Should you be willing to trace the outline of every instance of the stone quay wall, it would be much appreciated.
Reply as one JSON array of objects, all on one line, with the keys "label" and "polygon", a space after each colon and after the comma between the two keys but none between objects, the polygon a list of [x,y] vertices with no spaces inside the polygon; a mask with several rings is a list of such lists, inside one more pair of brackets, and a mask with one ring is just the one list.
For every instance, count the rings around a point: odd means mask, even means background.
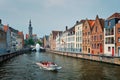
[{"label": "stone quay wall", "polygon": [[13,57],[23,54],[26,52],[30,51],[30,49],[22,49],[22,50],[9,53],[7,53],[0,55],[0,63],[7,60],[12,58]]},{"label": "stone quay wall", "polygon": [[100,62],[111,64],[115,65],[119,65],[120,67],[120,57],[114,57],[110,56],[98,55],[86,54],[78,53],[66,52],[58,51],[50,50],[46,50],[46,52],[48,52],[57,54],[71,57],[83,59],[88,60]]}]

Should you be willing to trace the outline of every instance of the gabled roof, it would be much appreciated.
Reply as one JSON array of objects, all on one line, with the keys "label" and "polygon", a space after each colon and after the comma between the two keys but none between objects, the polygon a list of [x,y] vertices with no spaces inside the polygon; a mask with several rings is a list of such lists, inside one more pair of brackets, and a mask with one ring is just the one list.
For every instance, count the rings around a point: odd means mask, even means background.
[{"label": "gabled roof", "polygon": [[75,26],[81,24],[85,22],[85,20],[83,19],[79,21],[76,21],[76,22]]},{"label": "gabled roof", "polygon": [[70,32],[75,31],[75,26],[74,26],[69,29],[67,30]]},{"label": "gabled roof", "polygon": [[104,30],[104,19],[99,19],[99,21],[101,25],[103,32]]},{"label": "gabled roof", "polygon": [[45,35],[45,39],[48,41],[49,40],[49,36],[47,35]]},{"label": "gabled roof", "polygon": [[18,32],[18,35],[23,35],[23,32]]},{"label": "gabled roof", "polygon": [[56,39],[56,35],[57,36],[59,32],[63,32],[61,31],[52,31],[53,37],[53,39]]},{"label": "gabled roof", "polygon": [[120,18],[120,13],[114,13],[114,14],[107,18],[107,20],[113,19],[116,18]]},{"label": "gabled roof", "polygon": [[80,19],[80,23],[84,23],[86,21],[82,19],[81,21]]},{"label": "gabled roof", "polygon": [[96,17],[96,20],[98,20],[100,25],[103,31],[104,27],[104,19],[98,17],[98,14]]},{"label": "gabled roof", "polygon": [[95,23],[95,20],[87,20],[89,24],[91,29],[92,29]]}]

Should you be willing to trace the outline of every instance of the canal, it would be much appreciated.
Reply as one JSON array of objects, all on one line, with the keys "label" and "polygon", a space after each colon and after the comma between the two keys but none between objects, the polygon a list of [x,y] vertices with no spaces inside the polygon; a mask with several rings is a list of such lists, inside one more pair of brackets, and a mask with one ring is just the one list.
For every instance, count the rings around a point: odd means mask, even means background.
[{"label": "canal", "polygon": [[[44,53],[33,52],[29,53],[26,53],[15,57],[1,64],[0,65],[0,80],[120,80],[120,66],[116,66],[108,64],[95,62],[84,60],[68,57],[54,54],[48,53]],[[35,64],[37,61],[41,61],[42,60],[52,61],[61,66],[62,66],[62,69],[57,72],[42,70],[39,66]]]}]

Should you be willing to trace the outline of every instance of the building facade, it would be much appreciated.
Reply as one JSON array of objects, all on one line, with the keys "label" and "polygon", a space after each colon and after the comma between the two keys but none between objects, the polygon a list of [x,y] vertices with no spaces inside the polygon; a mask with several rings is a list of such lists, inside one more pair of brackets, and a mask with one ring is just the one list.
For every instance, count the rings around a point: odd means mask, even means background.
[{"label": "building facade", "polygon": [[91,35],[91,53],[94,54],[103,54],[104,52],[104,20],[103,19],[99,19],[98,14],[96,17],[95,23],[92,30]]},{"label": "building facade", "polygon": [[75,29],[75,39],[76,37],[75,41],[76,39],[75,44],[76,52],[80,52],[81,54],[82,50],[82,30],[83,24],[85,20],[81,20],[80,22],[76,22]]},{"label": "building facade", "polygon": [[67,47],[68,51],[73,52],[75,52],[76,48],[75,47],[75,26],[71,27],[73,28],[68,29],[67,41],[66,44],[67,42]]},{"label": "building facade", "polygon": [[6,38],[7,42],[7,51],[9,52],[11,49],[11,32],[9,28],[9,25],[5,25],[4,24],[3,29],[6,33],[6,36],[7,40]]},{"label": "building facade", "polygon": [[55,50],[56,48],[56,38],[58,34],[60,31],[52,31],[52,33],[51,33],[49,38],[50,42],[50,48],[51,50]]},{"label": "building facade", "polygon": [[6,33],[1,27],[0,30],[0,54],[3,53],[7,52],[6,51],[7,45],[6,37]]},{"label": "building facade", "polygon": [[49,41],[49,36],[45,35],[43,38],[43,47],[46,48],[50,48]]},{"label": "building facade", "polygon": [[85,54],[91,53],[91,35],[92,31],[95,21],[96,20],[88,20],[86,19],[85,21],[82,29],[83,33],[83,42],[82,47],[83,51],[81,51]]},{"label": "building facade", "polygon": [[[105,25],[104,25],[104,39],[105,41],[104,41],[104,49],[106,49],[104,50],[105,55],[110,55],[110,56],[117,56],[118,54],[116,54],[117,52],[116,52],[116,48],[117,46],[116,45],[117,42],[116,42],[116,31],[118,31],[118,30],[116,30],[116,24],[119,22],[120,19],[120,13],[115,13],[105,20]],[[119,34],[117,33],[117,34]],[[119,36],[119,35],[117,37]],[[119,45],[117,44],[117,45]]]},{"label": "building facade", "polygon": [[116,45],[115,43],[116,47],[116,51],[115,51],[117,56],[120,56],[120,19],[116,25],[116,31],[115,29],[116,33],[116,40],[115,38],[116,41]]}]

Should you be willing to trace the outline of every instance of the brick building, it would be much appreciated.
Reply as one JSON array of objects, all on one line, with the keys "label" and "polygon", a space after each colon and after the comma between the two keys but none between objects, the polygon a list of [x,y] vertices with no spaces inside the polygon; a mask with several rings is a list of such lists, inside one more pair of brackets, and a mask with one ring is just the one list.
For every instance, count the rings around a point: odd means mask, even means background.
[{"label": "brick building", "polygon": [[96,17],[95,23],[92,30],[91,37],[91,50],[92,52],[90,53],[95,54],[103,54],[104,50],[104,20],[103,19],[99,19],[98,14]]},{"label": "brick building", "polygon": [[91,34],[93,27],[95,23],[95,20],[88,20],[86,19],[83,26],[82,30],[83,34],[83,42],[82,47],[83,51],[82,52],[86,54],[89,53],[91,53]]}]

